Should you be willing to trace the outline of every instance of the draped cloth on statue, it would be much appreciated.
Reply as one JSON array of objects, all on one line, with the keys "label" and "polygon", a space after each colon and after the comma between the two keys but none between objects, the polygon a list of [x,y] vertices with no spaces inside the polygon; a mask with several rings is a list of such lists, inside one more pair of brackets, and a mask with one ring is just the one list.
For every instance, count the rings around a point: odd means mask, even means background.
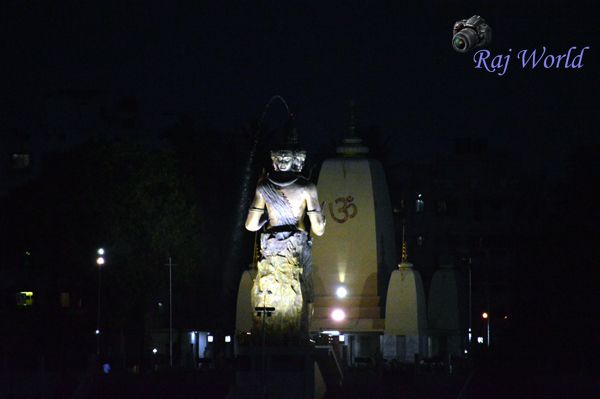
[{"label": "draped cloth on statue", "polygon": [[[261,255],[258,265],[258,271],[252,291],[252,308],[272,307],[276,309],[270,317],[264,317],[266,333],[271,336],[285,338],[301,337],[307,334],[308,322],[308,312],[306,302],[311,302],[313,294],[311,274],[311,248],[312,242],[307,232],[296,229],[297,219],[293,214],[292,208],[283,192],[277,189],[277,185],[267,180],[258,188],[273,212],[277,212],[278,218],[283,224],[274,227],[261,234],[260,245]],[[262,328],[263,316],[260,312],[254,314],[254,325],[257,330]]]},{"label": "draped cloth on statue", "polygon": [[[270,208],[270,212],[276,214],[281,226],[297,226],[298,219],[294,214],[293,209],[289,201],[286,197],[283,191],[279,189],[279,185],[268,179],[266,179],[263,183],[259,185],[258,190],[263,197]],[[295,183],[297,179],[294,180],[286,184]]]}]

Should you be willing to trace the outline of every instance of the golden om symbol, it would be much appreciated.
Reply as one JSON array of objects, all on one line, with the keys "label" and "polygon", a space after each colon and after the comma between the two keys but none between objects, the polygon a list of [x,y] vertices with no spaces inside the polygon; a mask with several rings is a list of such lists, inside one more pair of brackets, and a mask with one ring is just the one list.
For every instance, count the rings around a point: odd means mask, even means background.
[{"label": "golden om symbol", "polygon": [[[339,223],[343,223],[352,218],[356,216],[358,211],[356,205],[353,203],[354,199],[352,196],[342,197],[335,199],[335,204],[342,204],[334,213],[333,204],[329,202],[329,208],[331,216],[335,221]],[[335,212],[342,215],[342,217],[336,217]]]}]

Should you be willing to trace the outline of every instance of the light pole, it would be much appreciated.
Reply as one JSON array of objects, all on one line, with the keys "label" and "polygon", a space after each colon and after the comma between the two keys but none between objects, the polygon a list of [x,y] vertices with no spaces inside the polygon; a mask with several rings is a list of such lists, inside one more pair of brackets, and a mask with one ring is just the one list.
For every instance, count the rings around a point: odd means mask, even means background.
[{"label": "light pole", "polygon": [[256,314],[262,316],[262,327],[261,325],[262,333],[262,371],[261,376],[263,388],[263,394],[265,398],[267,395],[266,381],[265,342],[265,324],[266,322],[265,317],[270,317],[275,310],[275,307],[266,307],[266,295],[263,300],[263,307],[255,307]]},{"label": "light pole", "polygon": [[472,351],[472,270],[471,268],[472,264],[472,260],[470,256],[468,259],[468,347],[469,351]]},{"label": "light pole", "polygon": [[103,248],[98,248],[97,253],[98,257],[96,259],[96,263],[98,267],[98,281],[97,304],[97,321],[95,333],[96,335],[96,347],[97,345],[96,352],[98,359],[100,355],[100,335],[101,305],[101,270],[105,262],[104,256],[105,252]]},{"label": "light pole", "polygon": [[482,314],[482,318],[486,321],[486,330],[487,340],[486,340],[488,349],[490,346],[490,316],[487,312],[483,312]]},{"label": "light pole", "polygon": [[172,327],[173,322],[172,313],[173,308],[172,305],[172,267],[177,265],[172,263],[172,259],[169,255],[168,264],[166,264],[169,268],[169,351],[170,367],[173,368],[173,348]]}]

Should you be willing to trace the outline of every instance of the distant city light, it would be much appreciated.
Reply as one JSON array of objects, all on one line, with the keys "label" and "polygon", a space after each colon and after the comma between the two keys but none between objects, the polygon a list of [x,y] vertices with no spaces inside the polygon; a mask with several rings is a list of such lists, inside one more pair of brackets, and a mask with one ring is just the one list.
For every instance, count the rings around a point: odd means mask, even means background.
[{"label": "distant city light", "polygon": [[195,344],[195,332],[190,332],[190,340],[191,344]]},{"label": "distant city light", "polygon": [[345,335],[341,334],[343,335],[339,335],[339,342],[344,342],[345,340]]},{"label": "distant city light", "polygon": [[104,258],[100,256],[100,257],[97,258],[96,263],[99,265],[103,265],[105,262]]},{"label": "distant city light", "polygon": [[208,342],[212,342],[214,341],[214,337],[211,335],[210,334],[207,338]]},{"label": "distant city light", "polygon": [[466,348],[464,351],[465,354],[468,354],[468,350]]},{"label": "distant city light", "polygon": [[347,295],[347,289],[343,286],[341,286],[337,288],[336,293],[337,297],[340,298],[345,298]]},{"label": "distant city light", "polygon": [[481,344],[485,343],[484,342],[484,338],[482,337],[477,337],[477,342]]},{"label": "distant city light", "polygon": [[251,332],[246,332],[246,335],[251,335]]},{"label": "distant city light", "polygon": [[337,322],[344,320],[346,316],[345,312],[341,309],[336,309],[332,311],[331,316],[331,318],[335,321],[339,321]]},{"label": "distant city light", "polygon": [[99,335],[100,334],[100,330],[98,329],[96,329],[95,332],[96,335]]},{"label": "distant city light", "polygon": [[508,319],[508,315],[505,315],[504,318],[506,321]]},{"label": "distant city light", "polygon": [[103,248],[99,248],[97,251],[97,254],[101,256],[105,254],[105,252]]},{"label": "distant city light", "polygon": [[487,319],[489,316],[487,312],[483,312],[482,314],[482,318],[485,319]]},{"label": "distant city light", "polygon": [[153,354],[157,354],[158,353],[158,349],[157,348],[153,348],[152,351]]},{"label": "distant city light", "polygon": [[225,337],[225,342],[227,343],[231,342],[231,337],[232,336],[228,335],[226,336]]},{"label": "distant city light", "polygon": [[157,303],[158,307],[162,307],[163,305],[163,303],[161,302],[159,302]]}]

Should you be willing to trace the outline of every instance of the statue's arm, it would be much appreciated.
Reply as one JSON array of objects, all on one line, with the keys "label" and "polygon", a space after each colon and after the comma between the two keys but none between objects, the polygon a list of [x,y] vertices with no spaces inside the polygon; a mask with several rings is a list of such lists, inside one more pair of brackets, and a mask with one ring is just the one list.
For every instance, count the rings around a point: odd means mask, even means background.
[{"label": "statue's arm", "polygon": [[265,201],[263,197],[257,189],[252,203],[248,213],[247,219],[245,225],[246,229],[250,231],[257,231],[266,223],[268,219],[263,217],[265,210]]},{"label": "statue's arm", "polygon": [[308,215],[311,225],[311,229],[314,234],[318,236],[323,235],[326,223],[325,215],[324,214],[319,203],[318,198],[316,187],[311,182],[306,188],[307,215]]}]

